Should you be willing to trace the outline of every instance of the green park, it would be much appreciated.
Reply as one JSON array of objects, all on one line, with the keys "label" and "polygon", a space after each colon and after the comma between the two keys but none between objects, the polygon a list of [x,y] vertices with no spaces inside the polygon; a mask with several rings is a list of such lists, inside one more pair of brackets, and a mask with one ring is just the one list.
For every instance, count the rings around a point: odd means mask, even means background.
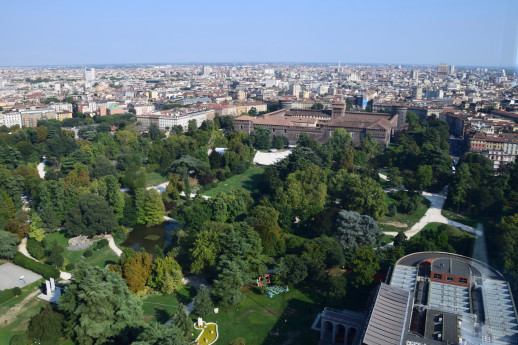
[{"label": "green park", "polygon": [[[321,334],[310,327],[324,307],[364,311],[369,295],[402,256],[419,251],[441,251],[471,255],[483,227],[490,261],[508,276],[518,275],[508,258],[516,255],[518,220],[514,189],[518,184],[518,163],[511,163],[505,175],[495,175],[492,163],[482,155],[467,153],[460,159],[456,174],[452,174],[448,142],[448,123],[434,118],[420,120],[410,113],[407,129],[385,149],[368,134],[354,147],[350,133],[337,128],[324,144],[303,133],[284,159],[261,167],[253,163],[256,152],[285,147],[289,139],[260,128],[249,134],[233,131],[232,118],[224,116],[164,133],[154,125],[144,132],[138,130],[134,113],[95,117],[96,127],[82,127],[76,139],[59,120],[40,121],[37,127],[0,132],[0,270],[15,266],[35,274],[35,280],[24,285],[15,270],[0,293],[0,345],[51,344],[125,344],[146,345],[229,344],[233,345],[316,344]],[[37,297],[49,293],[44,285],[51,277],[62,290],[57,305]],[[200,317],[207,323],[195,328]]]}]

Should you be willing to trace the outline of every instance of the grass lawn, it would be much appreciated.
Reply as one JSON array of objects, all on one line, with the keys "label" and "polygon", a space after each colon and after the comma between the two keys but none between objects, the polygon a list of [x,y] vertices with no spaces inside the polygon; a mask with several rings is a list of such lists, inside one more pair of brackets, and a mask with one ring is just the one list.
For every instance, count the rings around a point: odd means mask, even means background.
[{"label": "grass lawn", "polygon": [[214,323],[204,323],[205,327],[199,327],[196,325],[194,325],[194,328],[199,331],[201,330],[201,333],[197,343],[195,343],[200,345],[207,344],[211,344],[217,339],[218,335],[218,329],[216,324]]},{"label": "grass lawn", "polygon": [[163,183],[167,181],[167,178],[163,176],[158,173],[146,173],[146,186],[148,187],[158,185]]},{"label": "grass lawn", "polygon": [[217,343],[226,344],[239,337],[245,338],[247,344],[281,344],[291,338],[291,344],[317,344],[319,337],[318,332],[312,331],[310,328],[317,314],[322,311],[322,306],[314,302],[309,295],[298,289],[292,287],[285,295],[285,314],[282,318],[283,296],[279,294],[271,298],[265,295],[259,295],[252,291],[247,291],[245,299],[237,306],[231,307],[227,310],[220,308],[219,314],[212,314],[203,321],[217,323],[219,336]]},{"label": "grass lawn", "polygon": [[[100,267],[104,267],[108,264],[113,263],[117,263],[118,259],[117,255],[107,246],[99,250],[93,250],[94,245],[89,248],[84,250],[74,251],[64,250],[62,254],[65,259],[64,267],[69,263],[73,263],[75,264],[80,260],[88,263],[94,266]],[[59,245],[63,246],[65,248],[68,246],[68,241],[64,234],[59,232],[55,232],[46,236],[50,241],[57,241]],[[88,258],[82,258],[83,253],[88,249],[92,249],[93,255]]]},{"label": "grass lawn", "polygon": [[[430,201],[422,196],[419,196],[420,200],[417,210],[412,214],[398,213],[393,217],[383,216],[379,221],[379,226],[382,231],[398,232],[402,230],[407,231],[424,216],[430,205]],[[397,227],[393,225],[383,224],[381,223],[391,223],[389,222],[405,224],[407,227]],[[395,202],[387,193],[386,198],[386,202],[389,206]]]},{"label": "grass lawn", "polygon": [[[453,226],[447,226],[446,231],[450,238],[452,237],[469,238],[475,239],[477,237],[473,234],[471,234],[457,228]],[[432,230],[433,232],[437,232],[440,226],[445,224],[439,223],[429,223],[418,233],[414,237],[419,237],[422,232],[426,230]]]},{"label": "grass lawn", "polygon": [[469,226],[475,227],[476,228],[478,222],[482,222],[479,220],[472,218],[468,216],[461,215],[452,211],[445,209],[444,208],[441,212],[442,215],[447,218]]},{"label": "grass lawn", "polygon": [[176,293],[169,295],[156,295],[143,298],[144,321],[148,322],[154,320],[163,323],[169,320],[174,315],[177,310],[179,303],[182,303],[186,305],[192,301],[196,295],[196,290],[190,286],[185,286]]},{"label": "grass lawn", "polygon": [[[0,345],[9,345],[11,337],[16,334],[24,333],[27,327],[29,319],[40,312],[41,308],[45,306],[47,302],[41,301],[35,297],[25,305],[23,312],[17,317],[15,321],[6,326],[0,328]],[[22,294],[5,302],[0,305],[0,315],[4,315],[7,311],[24,299],[35,290],[38,289],[43,280],[40,280],[22,288]],[[4,322],[0,317],[0,322]]]},{"label": "grass lawn", "polygon": [[[393,236],[388,235],[384,234],[378,240],[381,245],[385,245],[392,242],[395,237]],[[377,244],[374,246],[372,247],[377,247]]]},{"label": "grass lawn", "polygon": [[237,175],[223,181],[219,182],[216,187],[206,191],[202,194],[209,196],[214,196],[221,192],[228,193],[233,190],[243,188],[249,191],[255,190],[260,182],[261,178],[260,178],[264,171],[264,167],[256,167],[254,166],[245,171],[243,174]]}]

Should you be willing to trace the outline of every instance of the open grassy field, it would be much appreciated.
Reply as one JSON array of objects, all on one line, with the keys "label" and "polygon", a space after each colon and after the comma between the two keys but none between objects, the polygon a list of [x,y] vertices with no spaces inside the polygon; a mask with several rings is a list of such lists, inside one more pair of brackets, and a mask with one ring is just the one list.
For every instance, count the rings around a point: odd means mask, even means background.
[{"label": "open grassy field", "polygon": [[167,178],[163,176],[158,173],[146,173],[146,186],[148,187],[158,185],[163,183],[167,181]]},{"label": "open grassy field", "polygon": [[263,167],[256,167],[254,166],[245,171],[243,174],[236,175],[218,183],[216,187],[206,191],[202,194],[209,196],[214,196],[221,192],[228,193],[232,190],[236,190],[242,188],[251,191],[255,190],[260,182],[264,169]]},{"label": "open grassy field", "polygon": [[[379,221],[379,226],[382,231],[387,232],[385,231],[398,232],[402,230],[407,231],[422,218],[430,206],[430,202],[425,197],[419,196],[420,199],[417,210],[412,214],[398,213],[393,217],[383,216]],[[386,202],[389,207],[394,201],[387,193],[386,198]],[[397,227],[393,225],[386,223],[398,223],[406,225],[406,227]]]},{"label": "open grassy field", "polygon": [[309,329],[317,314],[322,310],[321,306],[313,301],[310,296],[295,288],[291,289],[286,293],[284,301],[285,313],[282,317],[283,303],[282,293],[271,298],[257,294],[252,291],[247,291],[245,299],[239,305],[231,307],[227,310],[221,309],[219,313],[208,317],[204,321],[217,323],[219,334],[218,343],[226,344],[239,337],[243,337],[247,344],[281,344],[291,338],[291,344],[317,344],[319,333]]},{"label": "open grassy field", "polygon": [[[84,250],[74,251],[70,251],[65,249],[62,254],[65,259],[64,267],[69,263],[75,264],[81,260],[90,264],[94,266],[101,267],[105,267],[107,264],[116,263],[118,262],[118,258],[116,254],[107,246],[99,250],[93,250],[95,244],[89,248]],[[57,232],[45,236],[51,241],[57,241],[59,245],[65,248],[68,246],[67,239],[63,233]],[[83,253],[88,249],[92,250],[93,254],[90,258],[82,258]]]}]

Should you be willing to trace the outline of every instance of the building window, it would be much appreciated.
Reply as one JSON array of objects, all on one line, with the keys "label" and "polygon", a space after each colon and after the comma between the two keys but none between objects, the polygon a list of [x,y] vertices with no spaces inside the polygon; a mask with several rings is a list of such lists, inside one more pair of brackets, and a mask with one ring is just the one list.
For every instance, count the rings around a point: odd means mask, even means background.
[{"label": "building window", "polygon": [[469,283],[468,282],[467,278],[459,278],[459,283],[465,284]]},{"label": "building window", "polygon": [[437,274],[435,273],[433,277],[433,278],[438,279],[442,279],[442,275],[441,274]]},{"label": "building window", "polygon": [[447,279],[445,280],[452,282],[454,282],[455,278],[453,276],[449,276],[445,278]]}]

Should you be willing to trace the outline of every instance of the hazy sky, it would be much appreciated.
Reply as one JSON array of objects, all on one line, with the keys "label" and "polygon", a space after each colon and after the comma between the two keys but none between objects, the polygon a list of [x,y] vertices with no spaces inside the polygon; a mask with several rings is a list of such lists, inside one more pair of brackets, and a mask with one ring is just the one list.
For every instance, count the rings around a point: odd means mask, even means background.
[{"label": "hazy sky", "polygon": [[0,65],[34,65],[132,63],[275,62],[335,62],[340,59],[343,63],[437,64],[441,62],[458,65],[517,66],[518,28],[518,0],[382,0],[294,1],[205,0],[166,1],[142,0],[92,0],[42,1],[8,0],[2,2],[0,25]]}]

